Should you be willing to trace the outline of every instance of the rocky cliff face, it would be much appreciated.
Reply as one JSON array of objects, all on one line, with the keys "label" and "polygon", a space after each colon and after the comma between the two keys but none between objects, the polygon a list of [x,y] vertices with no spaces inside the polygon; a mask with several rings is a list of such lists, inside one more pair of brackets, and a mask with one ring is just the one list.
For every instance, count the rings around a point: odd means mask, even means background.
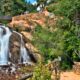
[{"label": "rocky cliff face", "polygon": [[[52,30],[56,23],[57,18],[54,14],[50,13],[47,11],[42,11],[44,12],[36,13],[32,13],[26,14],[15,16],[12,18],[12,22],[11,22],[8,24],[11,29],[14,30],[18,31],[19,32],[23,35],[23,40],[24,38],[26,48],[30,50],[28,51],[31,51],[32,52],[34,57],[38,60],[39,58],[41,61],[41,57],[37,48],[32,45],[31,42],[33,38],[32,34],[32,30],[33,32],[37,24],[41,25],[43,28],[47,28],[47,25],[52,27],[49,28]],[[17,39],[15,36],[17,35],[13,34],[12,37],[13,40],[11,41],[14,41],[15,46],[16,45],[18,45],[18,47],[13,50],[10,51],[13,51],[14,54],[14,51],[18,51],[16,50],[15,49],[19,49],[19,43],[20,42],[16,42],[15,39],[18,40],[19,40],[19,36]],[[14,40],[13,38],[14,37]],[[12,44],[11,45],[12,47]]]},{"label": "rocky cliff face", "polygon": [[49,12],[45,10],[45,11],[37,13],[32,13],[24,14],[16,16],[15,15],[12,19],[12,21],[13,22],[9,23],[10,28],[16,29],[15,28],[18,30],[19,28],[20,31],[25,30],[29,30],[30,28],[30,30],[34,29],[37,24],[41,25],[41,26],[45,27],[47,22],[48,24],[47,25],[52,25],[50,24],[55,25],[57,18],[54,14]]}]

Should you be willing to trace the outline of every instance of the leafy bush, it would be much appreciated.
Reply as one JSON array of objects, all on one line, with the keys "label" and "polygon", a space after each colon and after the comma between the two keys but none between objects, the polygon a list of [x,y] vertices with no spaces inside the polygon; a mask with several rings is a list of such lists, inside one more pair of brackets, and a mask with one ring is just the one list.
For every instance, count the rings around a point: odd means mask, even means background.
[{"label": "leafy bush", "polygon": [[33,76],[30,80],[51,80],[51,73],[47,67],[44,67],[46,66],[41,63],[40,63],[35,67],[34,71]]}]

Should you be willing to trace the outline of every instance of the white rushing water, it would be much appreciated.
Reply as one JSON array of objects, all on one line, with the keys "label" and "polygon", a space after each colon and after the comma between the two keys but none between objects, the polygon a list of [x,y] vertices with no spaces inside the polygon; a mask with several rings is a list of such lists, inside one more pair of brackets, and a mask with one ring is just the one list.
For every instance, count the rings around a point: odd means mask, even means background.
[{"label": "white rushing water", "polygon": [[20,61],[22,58],[22,63],[25,64],[29,62],[30,60],[30,58],[26,49],[24,46],[24,43],[22,39],[21,40],[22,45],[21,43],[20,54],[21,54],[20,57]]},{"label": "white rushing water", "polygon": [[[0,65],[8,65],[9,59],[8,61],[9,55],[9,39],[12,33],[9,29],[10,28],[0,25]],[[25,63],[29,62],[30,60],[30,58],[26,49],[24,45],[24,40],[23,42],[22,35],[21,34],[15,31],[12,31],[18,34],[18,36],[19,34],[21,38],[21,42],[20,46],[21,44],[20,49],[20,63]],[[4,35],[4,31],[5,29],[5,33]],[[21,61],[22,58],[22,62]]]},{"label": "white rushing water", "polygon": [[[8,64],[8,60],[9,48],[9,38],[12,33],[10,32],[12,31],[8,30],[10,29],[4,26],[0,25],[0,65],[7,65]],[[5,29],[6,33],[5,34],[3,33]]]}]

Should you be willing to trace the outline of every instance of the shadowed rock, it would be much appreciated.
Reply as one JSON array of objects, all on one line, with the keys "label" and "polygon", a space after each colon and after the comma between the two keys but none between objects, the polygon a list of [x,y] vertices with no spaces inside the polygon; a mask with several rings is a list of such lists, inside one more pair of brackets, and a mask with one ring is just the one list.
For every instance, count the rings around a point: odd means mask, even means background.
[{"label": "shadowed rock", "polygon": [[4,20],[11,21],[12,19],[12,17],[10,16],[0,16],[0,20]]},{"label": "shadowed rock", "polygon": [[19,57],[20,59],[20,53],[19,55],[20,51],[20,46],[21,42],[20,44],[21,39],[19,35],[13,32],[11,36],[10,37],[9,45],[10,49],[9,47],[11,55],[10,58],[11,56],[10,61],[14,63],[18,63]]}]

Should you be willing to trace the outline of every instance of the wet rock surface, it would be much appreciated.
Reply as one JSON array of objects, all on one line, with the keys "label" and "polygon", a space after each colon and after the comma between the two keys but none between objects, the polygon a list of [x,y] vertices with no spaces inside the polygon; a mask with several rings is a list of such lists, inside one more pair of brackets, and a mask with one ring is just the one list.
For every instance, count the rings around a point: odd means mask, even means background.
[{"label": "wet rock surface", "polygon": [[16,66],[12,65],[6,66],[1,66],[0,69],[0,80],[18,80],[22,79],[25,75],[27,76],[31,74],[33,71],[33,69],[34,65],[32,65],[28,64],[24,65],[21,64]]},{"label": "wet rock surface", "polygon": [[10,61],[14,63],[18,63],[18,59],[20,58],[20,53],[19,55],[20,51],[20,48],[21,40],[20,36],[16,33],[13,32],[11,36],[10,37],[9,44],[10,56]]},{"label": "wet rock surface", "polygon": [[2,66],[4,67],[0,67],[0,80],[16,80],[16,76],[19,76],[20,74],[20,72],[17,72],[15,68],[14,67],[6,66]]},{"label": "wet rock surface", "polygon": [[[17,64],[20,57],[20,51],[21,41],[21,37],[16,33],[14,31],[10,37],[9,43],[10,55],[10,61]],[[32,36],[30,33],[24,31],[22,32],[21,33],[24,41],[24,45],[26,49],[27,50],[32,62],[37,62],[37,61],[42,59],[40,54],[39,53],[38,49],[31,44]]]}]

